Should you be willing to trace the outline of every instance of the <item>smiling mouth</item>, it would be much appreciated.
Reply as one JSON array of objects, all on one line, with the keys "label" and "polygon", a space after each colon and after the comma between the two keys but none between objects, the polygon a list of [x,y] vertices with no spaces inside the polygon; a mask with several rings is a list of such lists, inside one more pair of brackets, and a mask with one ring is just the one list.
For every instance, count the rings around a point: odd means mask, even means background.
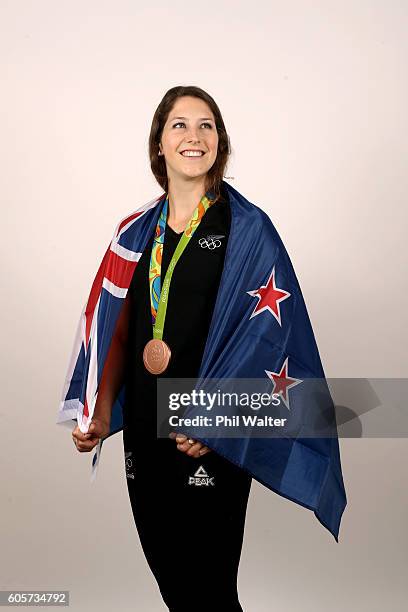
[{"label": "smiling mouth", "polygon": [[195,158],[200,159],[207,153],[203,152],[202,153],[201,155],[184,155],[183,152],[180,152],[180,155],[184,157],[184,158],[195,159]]}]

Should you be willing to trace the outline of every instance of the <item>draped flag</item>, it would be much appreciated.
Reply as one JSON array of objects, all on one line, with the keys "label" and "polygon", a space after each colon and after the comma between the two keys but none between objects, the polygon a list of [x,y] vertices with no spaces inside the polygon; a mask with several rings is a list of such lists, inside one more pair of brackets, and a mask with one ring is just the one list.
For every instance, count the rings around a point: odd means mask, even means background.
[{"label": "draped flag", "polygon": [[[325,382],[324,421],[334,423],[330,437],[300,435],[308,427],[304,416],[297,436],[269,438],[232,438],[224,437],[201,439],[208,447],[249,472],[253,478],[278,494],[314,512],[320,523],[331,532],[337,543],[341,518],[347,503],[342,474],[334,406],[329,393],[315,338],[300,287],[285,247],[268,215],[258,206],[250,202],[232,186],[223,181],[231,211],[231,226],[220,283],[198,378],[262,379],[266,377],[273,382],[274,390],[289,409],[296,406],[296,394],[306,379],[319,379]],[[120,221],[100,265],[80,317],[60,403],[57,422],[71,425],[76,420],[82,432],[87,432],[95,408],[99,384],[115,327],[136,266],[156,226],[165,194],[147,203]],[[104,440],[123,429],[124,384],[113,406],[109,435],[98,443],[92,463],[91,480],[95,478]],[[312,398],[303,393],[301,404],[305,414],[309,414]]]}]

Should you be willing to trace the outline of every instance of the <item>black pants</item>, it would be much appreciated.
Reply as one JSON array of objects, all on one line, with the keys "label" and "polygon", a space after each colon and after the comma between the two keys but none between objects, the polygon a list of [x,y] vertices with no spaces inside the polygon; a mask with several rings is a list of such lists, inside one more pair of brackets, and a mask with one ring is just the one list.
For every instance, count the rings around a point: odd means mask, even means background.
[{"label": "black pants", "polygon": [[221,610],[225,612],[243,612],[237,594],[237,575],[242,545],[247,504],[252,479],[250,475],[213,451],[205,454],[199,458],[193,458],[178,450],[174,440],[162,438],[153,438],[150,443],[140,441],[140,434],[125,426],[123,436],[126,475],[129,495],[136,527],[146,559],[159,587],[163,599],[171,612]]}]

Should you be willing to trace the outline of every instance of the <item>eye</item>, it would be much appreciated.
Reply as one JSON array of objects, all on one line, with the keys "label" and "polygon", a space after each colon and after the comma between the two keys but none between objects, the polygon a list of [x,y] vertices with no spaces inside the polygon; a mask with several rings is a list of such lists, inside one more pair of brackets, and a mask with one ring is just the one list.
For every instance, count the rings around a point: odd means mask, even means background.
[{"label": "eye", "polygon": [[[183,122],[179,122],[175,124],[174,123],[173,128],[174,128],[179,125],[185,125],[185,123]],[[207,122],[204,122],[200,125],[205,125],[209,126],[210,129],[212,129],[212,125],[211,124]]]}]

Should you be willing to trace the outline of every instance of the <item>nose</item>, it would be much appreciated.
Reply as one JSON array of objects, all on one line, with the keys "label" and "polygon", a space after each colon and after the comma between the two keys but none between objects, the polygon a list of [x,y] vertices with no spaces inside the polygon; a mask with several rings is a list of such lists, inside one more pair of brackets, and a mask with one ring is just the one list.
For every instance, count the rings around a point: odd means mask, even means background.
[{"label": "nose", "polygon": [[188,142],[194,141],[192,142],[200,142],[200,138],[198,135],[197,128],[196,128],[193,127],[188,130],[187,139]]}]

